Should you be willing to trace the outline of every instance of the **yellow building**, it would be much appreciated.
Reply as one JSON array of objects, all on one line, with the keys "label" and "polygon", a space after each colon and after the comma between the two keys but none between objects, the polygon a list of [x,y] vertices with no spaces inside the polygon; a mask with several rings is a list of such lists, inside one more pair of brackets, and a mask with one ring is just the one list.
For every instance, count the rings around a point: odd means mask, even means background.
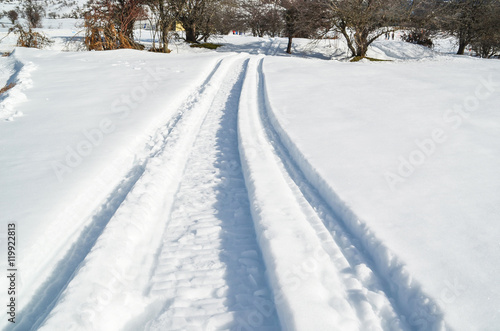
[{"label": "yellow building", "polygon": [[175,31],[184,31],[184,29],[181,23],[180,22],[176,22]]}]

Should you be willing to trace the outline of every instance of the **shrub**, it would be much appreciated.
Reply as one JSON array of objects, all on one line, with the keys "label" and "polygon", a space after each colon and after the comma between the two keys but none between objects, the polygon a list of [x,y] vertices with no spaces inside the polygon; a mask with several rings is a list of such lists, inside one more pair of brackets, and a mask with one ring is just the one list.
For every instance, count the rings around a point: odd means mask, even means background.
[{"label": "shrub", "polygon": [[122,8],[119,2],[108,0],[90,1],[87,5],[87,9],[84,15],[86,35],[85,36],[85,44],[88,50],[110,50],[123,48],[144,49],[144,46],[135,42],[133,38],[133,25],[141,11],[138,0],[131,0],[127,3],[132,7]]},{"label": "shrub", "polygon": [[33,28],[37,28],[41,27],[42,23],[42,18],[45,12],[43,7],[32,0],[27,0],[24,4],[22,8],[22,13],[28,22],[30,29]]},{"label": "shrub", "polygon": [[7,12],[7,15],[10,20],[12,24],[16,24],[15,23],[18,19],[18,15],[17,11],[13,10],[9,10],[11,11]]},{"label": "shrub", "polygon": [[48,46],[54,42],[41,33],[35,31],[30,27],[27,29],[23,28],[22,26],[18,24],[8,32],[13,32],[19,35],[17,42],[17,46],[21,47],[36,48],[40,49]]},{"label": "shrub", "polygon": [[411,31],[407,35],[406,33],[402,36],[402,40],[408,42],[425,46],[431,48],[433,47],[433,43],[427,31],[423,29],[419,30],[415,30]]},{"label": "shrub", "polygon": [[0,94],[2,94],[6,92],[16,86],[16,83],[10,83],[8,84],[2,88],[0,90]]}]

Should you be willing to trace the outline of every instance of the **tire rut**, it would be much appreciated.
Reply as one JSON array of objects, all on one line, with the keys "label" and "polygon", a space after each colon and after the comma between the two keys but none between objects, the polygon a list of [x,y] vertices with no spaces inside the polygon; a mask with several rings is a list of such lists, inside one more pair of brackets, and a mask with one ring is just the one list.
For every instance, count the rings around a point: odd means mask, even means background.
[{"label": "tire rut", "polygon": [[148,330],[204,330],[233,329],[237,330],[254,329],[279,330],[279,324],[267,284],[261,255],[256,239],[250,214],[248,197],[241,168],[237,140],[237,117],[240,92],[248,61],[246,60],[229,74],[214,100],[196,141],[182,179],[166,231],[153,278],[152,295],[161,298],[163,308],[156,318],[149,323]]},{"label": "tire rut", "polygon": [[[310,181],[301,167],[287,147],[281,134],[274,126],[276,119],[270,119],[270,106],[267,97],[263,67],[263,59],[261,59],[258,66],[260,107],[260,116],[270,143],[283,165],[284,177],[288,178],[289,187],[294,191],[297,200],[301,202],[304,213],[309,215],[309,221],[323,242],[325,249],[330,255],[335,263],[345,275],[344,281],[348,290],[349,300],[359,317],[362,330],[424,330],[419,326],[424,325],[432,329],[440,327],[442,316],[432,301],[423,294],[416,293],[416,304],[420,305],[418,313],[412,310],[405,298],[412,298],[419,289],[406,288],[388,278],[386,268],[370,253],[370,249],[364,244],[365,239],[356,235],[338,213],[327,201],[318,190]],[[394,265],[389,272],[398,272],[401,266]]]},{"label": "tire rut", "polygon": [[[213,78],[220,69],[223,60],[220,60],[200,86],[190,95],[179,109],[177,115],[161,126],[151,138],[151,143],[145,146],[146,156],[139,159],[119,185],[113,190],[87,223],[88,224],[82,231],[78,238],[54,269],[52,273],[21,312],[17,324],[7,327],[7,330],[36,330],[45,322],[62,297],[69,284],[74,280],[85,261],[101,238],[107,227],[111,225],[133,192],[137,187],[148,170],[150,162],[155,163],[159,155],[164,152],[172,138],[172,134],[183,120],[195,104],[199,102],[200,97],[210,85]],[[68,325],[69,330],[76,324]]]}]

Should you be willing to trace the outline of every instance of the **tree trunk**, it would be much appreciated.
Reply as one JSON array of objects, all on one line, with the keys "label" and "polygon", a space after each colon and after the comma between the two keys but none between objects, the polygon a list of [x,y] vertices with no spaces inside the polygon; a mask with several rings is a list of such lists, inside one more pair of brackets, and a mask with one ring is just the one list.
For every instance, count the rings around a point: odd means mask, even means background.
[{"label": "tree trunk", "polygon": [[356,32],[354,37],[356,45],[356,52],[355,56],[360,57],[365,57],[368,49],[368,32],[364,29],[358,29]]},{"label": "tree trunk", "polygon": [[291,51],[292,46],[292,42],[293,36],[289,36],[288,39],[288,43],[286,53],[291,54],[292,54],[292,49]]},{"label": "tree trunk", "polygon": [[286,52],[289,54],[293,53],[292,52],[292,41],[293,37],[296,33],[297,29],[298,17],[298,9],[294,7],[293,7],[286,9],[285,16],[285,32],[288,38],[288,43]]},{"label": "tree trunk", "polygon": [[365,57],[367,52],[368,48],[365,44],[358,44],[356,48],[356,57]]},{"label": "tree trunk", "polygon": [[464,55],[464,52],[467,45],[467,42],[463,41],[465,40],[460,40],[459,42],[459,46],[458,50],[457,55]]},{"label": "tree trunk", "polygon": [[353,45],[353,43],[347,31],[347,29],[346,25],[343,21],[336,27],[338,27],[345,39],[347,43],[348,47],[352,54],[352,56],[356,56],[356,51]]},{"label": "tree trunk", "polygon": [[185,28],[186,40],[187,42],[196,43],[197,41],[196,31],[196,27],[195,24],[186,24],[186,26],[185,27],[183,23],[184,30]]},{"label": "tree trunk", "polygon": [[162,42],[163,52],[165,53],[169,53],[168,44],[168,35],[170,28],[170,26],[166,26],[163,28],[162,37]]}]

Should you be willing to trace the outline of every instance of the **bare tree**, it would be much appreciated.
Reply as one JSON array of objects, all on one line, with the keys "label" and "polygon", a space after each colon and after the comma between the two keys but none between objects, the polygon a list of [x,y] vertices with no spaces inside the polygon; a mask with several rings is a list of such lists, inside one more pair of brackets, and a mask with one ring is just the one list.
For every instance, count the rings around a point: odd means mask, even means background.
[{"label": "bare tree", "polygon": [[33,0],[26,0],[23,4],[21,8],[21,13],[22,17],[26,19],[30,29],[36,28],[40,28],[42,25],[42,19],[45,12],[41,2]]},{"label": "bare tree", "polygon": [[458,38],[458,50],[456,54],[463,55],[467,45],[471,43],[475,39],[477,31],[477,27],[479,16],[479,11],[482,5],[482,1],[462,0],[455,0],[447,3],[448,14],[445,18],[444,30],[445,29],[451,34]]},{"label": "bare tree", "polygon": [[142,46],[134,41],[133,30],[134,24],[138,17],[144,16],[143,6],[143,0],[90,0],[85,15],[85,26],[86,30],[85,43],[88,50],[108,50],[120,48],[131,48],[142,49]]},{"label": "bare tree", "polygon": [[303,26],[303,22],[302,18],[303,8],[301,8],[304,2],[300,1],[284,1],[283,4],[285,9],[284,13],[284,17],[285,25],[284,32],[288,40],[286,52],[290,55],[292,52],[293,38],[298,36],[300,30]]},{"label": "bare tree", "polygon": [[281,1],[277,0],[251,0],[249,1],[241,1],[239,7],[239,18],[242,23],[241,28],[250,30],[253,36],[263,37],[266,35],[273,37],[278,35],[284,26],[284,18],[283,13],[284,9],[281,5]]},{"label": "bare tree", "polygon": [[18,14],[15,10],[11,10],[7,12],[7,15],[12,24],[16,24],[15,23],[18,19],[19,15]]},{"label": "bare tree", "polygon": [[170,0],[172,4],[172,7],[185,31],[185,38],[187,42],[197,43],[199,39],[207,39],[210,34],[214,32],[215,29],[213,25],[215,13],[217,12],[220,0]]},{"label": "bare tree", "polygon": [[317,34],[319,30],[330,24],[330,22],[326,14],[324,1],[318,0],[284,0],[280,3],[284,9],[283,13],[285,22],[284,33],[288,40],[286,52],[290,54],[292,53],[292,46],[293,38],[297,37],[308,38],[314,38]]},{"label": "bare tree", "polygon": [[401,38],[405,41],[425,46],[431,48],[433,47],[433,43],[432,39],[439,35],[443,35],[441,29],[443,22],[443,18],[447,13],[447,7],[440,1],[429,0],[427,1],[421,1],[418,6],[414,7],[408,20],[401,21],[399,25],[406,30],[407,30]]},{"label": "bare tree", "polygon": [[148,0],[147,3],[151,12],[150,16],[153,24],[155,28],[159,34],[159,47],[160,48],[156,49],[153,43],[153,51],[159,50],[165,53],[169,53],[171,51],[168,49],[169,39],[169,32],[173,30],[177,21],[179,13],[174,10],[173,2],[165,0]]},{"label": "bare tree", "polygon": [[280,35],[280,33],[283,29],[284,24],[283,17],[283,12],[284,8],[280,4],[280,0],[267,0],[266,3],[267,10],[262,18],[267,22],[266,27],[266,33],[271,37],[275,37]]},{"label": "bare tree", "polygon": [[217,34],[226,35],[239,24],[238,19],[238,4],[236,0],[221,0],[215,11],[210,24],[213,26],[208,30],[214,32]]},{"label": "bare tree", "polygon": [[446,12],[443,16],[443,20],[442,29],[446,31],[457,38],[458,42],[458,50],[456,54],[463,55],[465,50],[468,45],[477,44],[482,42],[485,46],[488,43],[492,44],[495,38],[494,35],[497,35],[494,30],[494,26],[498,24],[498,11],[495,10],[499,5],[497,0],[453,0],[443,3],[446,8]]},{"label": "bare tree", "polygon": [[500,2],[496,1],[491,1],[485,5],[482,11],[483,12],[477,26],[476,37],[471,41],[471,46],[475,53],[484,58],[490,58],[494,56],[500,56]]},{"label": "bare tree", "polygon": [[145,16],[144,7],[146,0],[115,0],[112,2],[113,16],[115,25],[122,31],[129,40],[133,41],[134,39],[133,32],[135,23],[138,18]]},{"label": "bare tree", "polygon": [[385,33],[395,31],[399,25],[409,20],[411,15],[422,1],[394,0],[329,0],[330,11],[333,19],[333,25],[344,37],[353,56],[364,57],[370,45],[379,37]]}]

